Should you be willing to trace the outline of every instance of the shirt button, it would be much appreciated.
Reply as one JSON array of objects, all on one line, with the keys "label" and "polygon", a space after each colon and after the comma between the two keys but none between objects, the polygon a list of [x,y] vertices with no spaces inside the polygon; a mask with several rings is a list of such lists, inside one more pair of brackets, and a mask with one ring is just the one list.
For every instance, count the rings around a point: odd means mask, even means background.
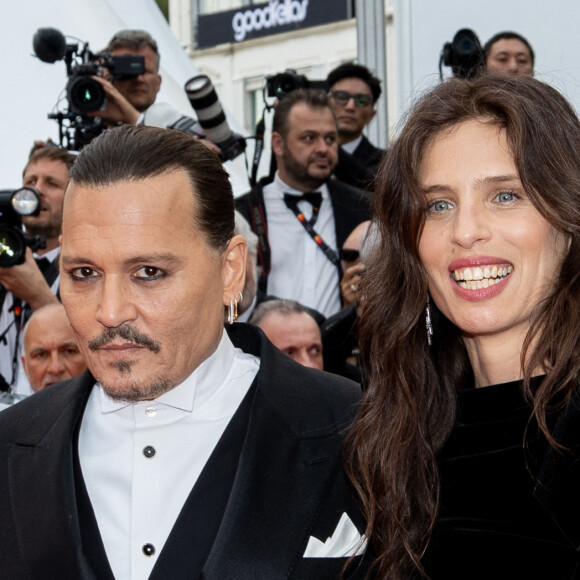
[{"label": "shirt button", "polygon": [[142,550],[144,554],[145,555],[149,557],[154,555],[155,553],[155,546],[150,543],[148,543],[143,545]]},{"label": "shirt button", "polygon": [[152,446],[146,446],[143,450],[143,455],[147,458],[152,458],[156,453],[156,451],[154,447]]},{"label": "shirt button", "polygon": [[147,408],[146,406],[145,412],[148,417],[155,417],[157,413],[157,411],[156,407],[152,406],[148,406]]}]

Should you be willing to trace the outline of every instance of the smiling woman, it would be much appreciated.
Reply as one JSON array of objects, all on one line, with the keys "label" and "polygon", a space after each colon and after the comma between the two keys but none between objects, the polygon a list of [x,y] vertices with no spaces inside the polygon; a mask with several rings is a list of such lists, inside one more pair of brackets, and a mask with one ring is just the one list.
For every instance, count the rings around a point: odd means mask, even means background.
[{"label": "smiling woman", "polygon": [[428,575],[432,580],[462,578],[579,578],[577,545],[580,534],[578,494],[580,479],[570,467],[579,456],[580,288],[580,124],[572,108],[558,92],[533,78],[508,79],[484,76],[474,81],[452,80],[436,88],[418,103],[382,163],[373,206],[381,231],[381,243],[368,267],[361,293],[365,296],[361,328],[361,348],[370,378],[363,409],[347,446],[351,477],[363,501],[369,522],[366,535],[378,555],[376,571],[379,578],[400,579]]}]

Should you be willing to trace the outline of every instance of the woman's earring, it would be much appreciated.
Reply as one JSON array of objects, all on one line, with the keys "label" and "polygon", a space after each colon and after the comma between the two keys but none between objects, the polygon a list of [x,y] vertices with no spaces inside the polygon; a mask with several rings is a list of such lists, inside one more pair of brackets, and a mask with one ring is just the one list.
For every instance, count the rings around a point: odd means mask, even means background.
[{"label": "woman's earring", "polygon": [[427,300],[426,304],[425,315],[427,338],[428,345],[431,346],[432,344],[433,329],[432,324],[430,310],[430,305],[429,296],[427,296]]},{"label": "woman's earring", "polygon": [[230,325],[237,321],[238,315],[238,300],[234,298],[230,298],[230,301],[228,309],[227,321]]}]

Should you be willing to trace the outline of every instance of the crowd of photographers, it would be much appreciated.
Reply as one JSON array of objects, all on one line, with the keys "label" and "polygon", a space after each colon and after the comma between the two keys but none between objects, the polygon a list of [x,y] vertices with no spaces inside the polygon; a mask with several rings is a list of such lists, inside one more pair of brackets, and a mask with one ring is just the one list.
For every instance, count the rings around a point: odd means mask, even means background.
[{"label": "crowd of photographers", "polygon": [[[359,282],[364,273],[363,246],[374,244],[370,221],[369,201],[378,164],[383,153],[364,136],[364,130],[376,114],[375,106],[381,94],[380,81],[365,66],[348,62],[331,71],[324,84],[327,89],[294,88],[281,96],[274,108],[271,148],[274,161],[271,175],[255,184],[249,192],[237,199],[236,230],[246,238],[249,246],[246,285],[239,307],[241,320],[256,322],[283,351],[305,364],[361,380],[357,363],[356,318]],[[78,363],[70,332],[62,327],[63,310],[58,308],[58,238],[62,219],[61,206],[74,156],[64,148],[38,142],[23,170],[23,186],[36,190],[41,203],[38,214],[21,218],[27,234],[46,238],[45,247],[27,247],[18,264],[0,268],[1,299],[0,322],[0,406],[9,404],[47,385],[82,372],[84,365]],[[216,153],[220,153],[219,141],[208,139],[200,123],[173,110],[168,104],[156,101],[161,84],[158,46],[146,31],[124,30],[114,35],[103,54],[112,57],[141,57],[139,74],[114,75],[109,72],[89,77],[104,90],[105,99],[100,109],[84,111],[85,120],[95,119],[106,128],[122,124],[148,124],[183,129]],[[525,38],[511,31],[496,35],[479,49],[485,61],[472,66],[502,74],[533,74],[534,52]],[[34,381],[27,370],[35,365],[42,368],[40,381]],[[26,343],[43,342],[33,353],[26,352]],[[34,331],[28,329],[37,310],[44,313],[34,324]]]}]

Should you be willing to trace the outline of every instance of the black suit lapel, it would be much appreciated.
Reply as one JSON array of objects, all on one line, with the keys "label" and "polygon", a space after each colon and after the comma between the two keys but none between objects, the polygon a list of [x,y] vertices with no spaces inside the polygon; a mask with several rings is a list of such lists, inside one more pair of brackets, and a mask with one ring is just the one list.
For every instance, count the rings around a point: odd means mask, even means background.
[{"label": "black suit lapel", "polygon": [[368,195],[363,191],[348,186],[335,180],[331,180],[327,182],[330,197],[333,207],[337,247],[341,249],[346,239],[357,225],[364,221],[370,219],[369,209],[368,205],[369,201]]},{"label": "black suit lapel", "polygon": [[[267,366],[263,364],[258,375],[257,390],[234,484],[218,535],[202,573],[202,579],[235,578],[239,580],[261,578],[286,578],[301,560],[309,537],[340,466],[340,450],[342,442],[340,435],[326,436],[321,433],[295,434],[270,400],[276,393],[275,381],[281,380],[279,374],[274,377]],[[275,362],[281,354],[274,357],[269,354],[263,361]]]},{"label": "black suit lapel", "polygon": [[[16,533],[23,557],[33,578],[78,578],[89,579],[93,577],[82,556],[81,542],[74,486],[72,437],[90,391],[88,375],[76,383],[74,389],[62,390],[59,385],[50,389],[61,389],[58,395],[71,400],[59,408],[64,410],[56,417],[37,417],[37,422],[21,441],[11,445],[8,451],[9,499],[12,505]],[[36,480],[32,480],[31,474],[36,474]],[[41,479],[38,474],[45,474]]]}]

